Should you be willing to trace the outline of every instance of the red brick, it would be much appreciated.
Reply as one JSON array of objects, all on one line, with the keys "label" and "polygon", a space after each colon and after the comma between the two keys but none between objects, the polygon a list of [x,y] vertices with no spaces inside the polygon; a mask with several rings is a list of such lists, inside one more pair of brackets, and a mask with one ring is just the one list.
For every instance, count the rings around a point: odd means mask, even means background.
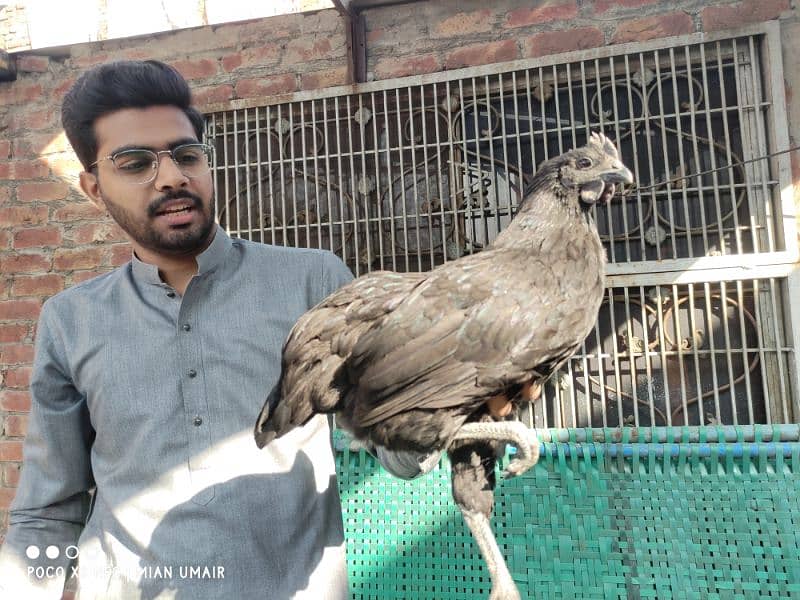
[{"label": "red brick", "polygon": [[22,451],[22,441],[0,441],[0,461],[21,461],[23,456]]},{"label": "red brick", "polygon": [[11,323],[9,324],[0,324],[0,343],[22,342],[29,335],[29,326],[17,323]]},{"label": "red brick", "polygon": [[[0,410],[3,410],[13,412],[26,412],[30,411],[31,401],[30,393],[27,391],[18,391],[4,390],[0,392]],[[0,357],[4,354],[2,346],[0,348]]]},{"label": "red brick", "polygon": [[57,86],[53,88],[53,95],[54,99],[59,100],[63,97],[66,93],[74,84],[77,78],[75,77],[71,77],[64,80]]},{"label": "red brick", "polygon": [[624,8],[638,8],[656,3],[659,0],[596,0],[594,3],[594,13],[599,14],[617,7]]},{"label": "red brick", "polygon": [[789,0],[746,0],[736,4],[724,6],[711,6],[703,9],[702,16],[703,30],[708,31],[735,28],[745,24],[766,21],[778,18],[782,12],[790,10],[791,4]]},{"label": "red brick", "polygon": [[100,223],[90,223],[77,227],[67,234],[66,237],[77,245],[99,244],[109,242],[117,242],[126,240],[125,233],[114,223],[109,221]]},{"label": "red brick", "polygon": [[490,31],[494,29],[494,25],[492,17],[493,12],[488,9],[483,10],[455,14],[443,20],[434,27],[432,32],[434,37],[446,37],[461,36]]},{"label": "red brick", "polygon": [[41,306],[41,302],[37,300],[23,300],[15,299],[11,300],[0,301],[0,320],[22,320],[26,319],[33,320],[39,317]]},{"label": "red brick", "polygon": [[66,271],[95,268],[102,263],[103,253],[103,248],[79,248],[77,249],[60,249],[56,251],[53,263],[53,269],[60,271]]},{"label": "red brick", "polygon": [[27,430],[28,418],[26,415],[11,415],[4,417],[3,434],[8,437],[24,437]]},{"label": "red brick", "polygon": [[26,367],[21,367],[11,368],[6,371],[4,379],[4,382],[7,387],[13,389],[25,389],[29,387],[32,372],[32,368],[28,366]]},{"label": "red brick", "polygon": [[41,224],[47,221],[48,213],[48,209],[45,205],[41,207],[12,207],[0,208],[0,227],[17,227],[21,226]]},{"label": "red brick", "polygon": [[625,21],[618,25],[611,43],[620,43],[653,39],[685,34],[693,32],[694,24],[691,17],[682,11],[665,15],[660,15]]},{"label": "red brick", "polygon": [[572,19],[578,16],[578,9],[577,2],[573,1],[563,2],[543,2],[538,6],[531,8],[521,8],[510,11],[507,15],[505,26],[511,28],[548,23],[555,21]]},{"label": "red brick", "polygon": [[16,492],[16,490],[12,488],[8,487],[0,487],[0,510],[7,511],[11,505]]},{"label": "red brick", "polygon": [[285,53],[283,59],[283,63],[287,65],[304,64],[310,61],[340,57],[344,55],[345,50],[343,41],[334,45],[331,42],[331,38],[327,37],[308,36],[291,40],[286,45]]},{"label": "red brick", "polygon": [[247,98],[267,96],[274,96],[288,93],[296,91],[297,87],[296,75],[290,73],[255,79],[243,79],[238,81],[235,88],[237,98]]},{"label": "red brick", "polygon": [[68,184],[61,182],[44,182],[42,183],[31,183],[20,185],[17,190],[17,199],[22,202],[62,200],[66,198],[70,188]]},{"label": "red brick", "polygon": [[13,243],[13,247],[17,249],[24,248],[54,246],[60,245],[62,241],[62,234],[59,228],[55,227],[47,226],[19,230],[14,236]]},{"label": "red brick", "polygon": [[56,128],[59,122],[59,118],[58,111],[55,111],[51,108],[36,110],[32,110],[25,108],[19,108],[8,121],[8,132],[39,131]]},{"label": "red brick", "polygon": [[502,62],[519,59],[519,51],[515,39],[506,40],[473,45],[457,49],[446,56],[444,67],[448,69],[454,69],[478,65]]},{"label": "red brick", "polygon": [[380,60],[375,64],[374,73],[376,79],[388,79],[409,76],[411,75],[435,72],[441,70],[441,64],[438,58],[433,55],[426,55],[424,56],[398,57],[385,58]]},{"label": "red brick", "polygon": [[218,69],[218,65],[215,60],[207,59],[201,59],[197,60],[182,60],[171,62],[172,66],[185,78],[190,80],[195,79],[199,79],[211,77],[217,74]]},{"label": "red brick", "polygon": [[0,159],[8,159],[11,155],[11,140],[0,140]]},{"label": "red brick", "polygon": [[[4,344],[0,345],[0,363],[7,365],[28,364],[32,363],[34,355],[34,348],[33,344],[27,344],[21,343],[19,344]],[[0,409],[11,410],[20,410],[5,407],[0,403]]]},{"label": "red brick", "polygon": [[0,180],[0,205],[7,203],[11,197],[11,188],[5,185]]},{"label": "red brick", "polygon": [[34,296],[39,297],[46,297],[58,293],[64,289],[64,276],[57,274],[51,273],[38,276],[19,276],[14,279],[12,290],[12,294],[16,297]]},{"label": "red brick", "polygon": [[49,166],[46,161],[40,159],[38,160],[13,160],[0,162],[0,179],[12,179],[16,180],[33,179],[39,179],[49,176]]},{"label": "red brick", "polygon": [[41,84],[25,84],[18,81],[12,85],[0,87],[0,106],[6,106],[14,104],[18,105],[27,103],[43,98],[44,92]]},{"label": "red brick", "polygon": [[207,105],[226,102],[233,98],[234,94],[234,90],[233,85],[225,84],[216,86],[195,88],[193,91],[193,98],[195,103],[199,108]]},{"label": "red brick", "polygon": [[6,250],[9,248],[12,237],[10,230],[0,230],[0,250]]},{"label": "red brick", "polygon": [[43,254],[35,253],[7,253],[0,258],[0,273],[35,273],[49,270],[51,265],[50,257]]},{"label": "red brick", "polygon": [[348,67],[336,67],[322,71],[311,73],[306,73],[301,76],[301,82],[300,86],[302,90],[314,90],[329,87],[345,85],[349,84],[348,77]]},{"label": "red brick", "polygon": [[59,222],[66,222],[87,220],[96,219],[104,216],[104,212],[94,204],[88,201],[70,203],[55,211],[54,216],[54,221]]},{"label": "red brick", "polygon": [[132,259],[132,247],[128,244],[115,244],[111,250],[111,257],[110,262],[112,266],[117,267],[127,263]]},{"label": "red brick", "polygon": [[575,29],[540,33],[523,40],[523,57],[535,57],[546,56],[560,53],[599,47],[604,44],[604,33],[598,29],[593,27],[586,27]]},{"label": "red brick", "polygon": [[45,56],[21,55],[17,59],[17,70],[21,72],[47,72],[49,65],[49,57]]},{"label": "red brick", "polygon": [[282,49],[280,45],[273,43],[261,44],[259,46],[228,55],[222,58],[222,65],[225,72],[230,72],[243,67],[266,67],[274,65],[278,63],[281,57]]},{"label": "red brick", "polygon": [[34,158],[56,153],[61,153],[71,151],[68,141],[63,133],[27,133],[24,138],[20,139],[14,140],[14,156],[18,158]]},{"label": "red brick", "polygon": [[18,486],[21,469],[19,463],[7,462],[3,464],[2,472],[3,474],[3,483],[10,488],[14,488]]},{"label": "red brick", "polygon": [[[100,269],[80,271],[77,271],[73,273],[70,279],[70,284],[75,285],[109,272],[110,268],[100,268]],[[131,258],[130,249],[128,255],[128,261]],[[112,254],[112,260],[113,258],[113,252]]]}]

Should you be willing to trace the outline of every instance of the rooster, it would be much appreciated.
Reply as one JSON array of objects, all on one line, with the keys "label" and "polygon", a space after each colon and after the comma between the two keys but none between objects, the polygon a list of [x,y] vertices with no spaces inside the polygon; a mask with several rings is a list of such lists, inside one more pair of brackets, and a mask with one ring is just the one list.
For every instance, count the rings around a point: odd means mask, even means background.
[{"label": "rooster", "polygon": [[499,407],[535,401],[544,381],[577,350],[594,325],[604,293],[605,252],[598,235],[591,208],[598,202],[609,202],[619,183],[632,183],[632,174],[621,162],[615,145],[602,134],[592,133],[586,145],[541,163],[513,220],[485,250],[444,264],[427,273],[372,272],[342,287],[300,318],[284,345],[280,380],[267,398],[254,430],[260,448],[320,413],[336,413],[337,424],[368,446],[423,453],[448,451],[452,468],[452,493],[489,569],[492,583],[491,600],[518,600],[520,596],[489,525],[494,498],[496,460],[507,442],[517,446],[516,457],[508,464],[505,476],[520,475],[538,461],[539,442],[520,422],[497,417]]}]

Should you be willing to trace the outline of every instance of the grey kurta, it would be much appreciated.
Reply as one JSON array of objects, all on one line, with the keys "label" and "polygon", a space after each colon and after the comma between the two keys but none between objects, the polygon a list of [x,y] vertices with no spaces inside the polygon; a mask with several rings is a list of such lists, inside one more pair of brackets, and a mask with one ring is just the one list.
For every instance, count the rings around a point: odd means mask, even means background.
[{"label": "grey kurta", "polygon": [[[65,556],[79,554],[80,598],[288,598],[339,599],[347,596],[342,523],[327,421],[321,416],[261,451],[253,443],[252,428],[263,400],[278,378],[282,345],[298,316],[352,277],[343,263],[331,253],[273,247],[229,238],[220,227],[210,247],[198,257],[199,270],[182,297],[160,280],[156,268],[135,259],[109,274],[87,281],[51,298],[43,308],[38,327],[29,431],[25,442],[23,474],[12,509],[8,534],[0,555],[0,597],[20,597],[16,586],[33,582],[59,589],[58,564],[70,573]],[[56,559],[46,555],[48,545],[60,550]],[[97,484],[91,511],[88,489]]]}]

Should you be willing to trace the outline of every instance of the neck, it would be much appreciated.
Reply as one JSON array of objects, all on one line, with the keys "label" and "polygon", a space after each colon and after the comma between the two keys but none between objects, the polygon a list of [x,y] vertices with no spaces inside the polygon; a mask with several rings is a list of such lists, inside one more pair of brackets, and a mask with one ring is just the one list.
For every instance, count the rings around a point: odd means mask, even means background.
[{"label": "neck", "polygon": [[153,265],[158,268],[160,278],[181,295],[183,295],[190,281],[198,273],[198,265],[196,257],[208,247],[213,239],[212,235],[199,251],[184,255],[172,255],[162,253],[134,244],[134,250],[136,255],[142,262]]},{"label": "neck", "polygon": [[554,236],[563,237],[565,227],[584,227],[593,230],[594,224],[591,213],[585,205],[555,191],[551,188],[546,190],[533,188],[520,205],[514,218],[492,243],[491,248],[509,248],[535,246],[541,246],[545,240]]}]

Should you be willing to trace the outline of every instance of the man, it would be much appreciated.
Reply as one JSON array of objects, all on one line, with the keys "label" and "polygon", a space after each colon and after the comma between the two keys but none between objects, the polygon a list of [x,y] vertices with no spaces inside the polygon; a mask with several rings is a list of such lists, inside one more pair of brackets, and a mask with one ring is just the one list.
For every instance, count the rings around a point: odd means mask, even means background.
[{"label": "man", "polygon": [[259,407],[279,376],[281,345],[298,316],[353,277],[343,263],[330,252],[273,247],[230,238],[215,222],[210,149],[202,144],[203,118],[191,105],[188,85],[174,69],[157,61],[106,63],[83,74],[64,99],[61,122],[85,170],[80,175],[81,190],[121,226],[134,248],[131,261],[117,270],[68,289],[45,302],[39,320],[31,388],[32,404],[21,479],[11,511],[9,531],[0,555],[0,598],[60,597],[65,578],[77,570],[79,598],[222,598],[346,598],[347,592],[342,523],[327,421],[321,417],[259,452],[251,435]]}]

